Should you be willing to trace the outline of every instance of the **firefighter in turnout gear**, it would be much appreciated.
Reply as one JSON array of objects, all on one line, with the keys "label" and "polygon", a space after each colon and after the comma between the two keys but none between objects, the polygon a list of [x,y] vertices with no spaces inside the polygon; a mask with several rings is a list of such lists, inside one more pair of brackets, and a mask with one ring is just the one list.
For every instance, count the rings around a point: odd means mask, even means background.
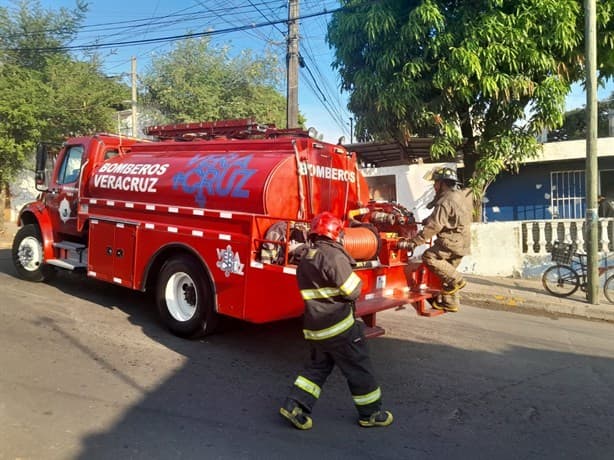
[{"label": "firefighter in turnout gear", "polygon": [[305,339],[310,343],[310,360],[295,381],[289,395],[279,412],[297,428],[305,430],[312,428],[311,412],[320,395],[321,389],[336,364],[345,376],[359,416],[358,422],[361,427],[388,426],[394,421],[391,412],[381,410],[381,390],[373,374],[372,366],[364,334],[364,323],[354,318],[354,303],[361,291],[362,281],[351,269],[354,262],[339,241],[343,226],[342,222],[330,212],[323,212],[312,220],[309,237],[310,243],[304,247],[297,269],[297,280],[305,306],[303,329]]},{"label": "firefighter in turnout gear", "polygon": [[430,302],[435,309],[451,312],[456,312],[459,308],[459,300],[458,291],[466,286],[466,282],[456,270],[464,256],[469,254],[471,237],[470,232],[473,210],[470,191],[459,189],[456,170],[446,167],[433,170],[426,179],[433,180],[436,194],[434,200],[427,206],[433,208],[432,214],[423,221],[423,228],[409,243],[412,250],[417,246],[425,243],[433,237],[437,237],[432,246],[425,251],[422,257],[423,262],[428,269],[439,277],[443,284],[442,295]]}]

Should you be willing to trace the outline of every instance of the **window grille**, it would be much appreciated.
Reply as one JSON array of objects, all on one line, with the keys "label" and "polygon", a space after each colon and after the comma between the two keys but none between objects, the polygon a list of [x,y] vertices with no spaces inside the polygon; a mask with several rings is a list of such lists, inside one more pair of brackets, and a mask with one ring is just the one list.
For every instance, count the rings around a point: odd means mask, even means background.
[{"label": "window grille", "polygon": [[571,170],[569,171],[555,171],[551,172],[551,205],[552,217],[556,219],[578,219],[585,217],[586,190],[585,183],[585,170]]}]

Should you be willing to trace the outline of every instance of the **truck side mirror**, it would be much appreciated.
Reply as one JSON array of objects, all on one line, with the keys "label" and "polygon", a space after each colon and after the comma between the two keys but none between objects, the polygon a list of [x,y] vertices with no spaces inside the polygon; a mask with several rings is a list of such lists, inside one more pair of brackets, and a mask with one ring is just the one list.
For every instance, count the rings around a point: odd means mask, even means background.
[{"label": "truck side mirror", "polygon": [[46,167],[48,159],[49,150],[48,145],[40,143],[37,147],[36,156],[35,182],[35,186],[38,191],[46,191],[48,187],[46,173]]}]

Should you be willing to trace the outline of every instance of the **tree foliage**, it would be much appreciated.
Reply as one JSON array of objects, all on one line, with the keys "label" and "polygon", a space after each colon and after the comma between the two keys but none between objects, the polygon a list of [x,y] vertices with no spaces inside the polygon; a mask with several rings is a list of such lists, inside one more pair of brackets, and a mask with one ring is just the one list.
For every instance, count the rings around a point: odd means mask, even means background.
[{"label": "tree foliage", "polygon": [[[335,51],[334,65],[340,72],[343,89],[350,93],[349,108],[356,116],[358,137],[363,139],[396,140],[406,144],[411,136],[436,136],[430,155],[437,159],[454,156],[462,145],[467,176],[478,203],[491,182],[504,170],[516,170],[522,160],[540,152],[536,137],[545,128],[558,128],[563,122],[564,102],[572,83],[582,79],[584,70],[584,11],[580,0],[381,0],[343,0],[344,9],[334,14],[329,26],[327,39]],[[598,2],[598,33],[601,79],[613,74],[614,67],[614,0]]]},{"label": "tree foliage", "polygon": [[143,100],[147,103],[155,106],[172,122],[189,122],[252,117],[261,123],[274,123],[278,126],[285,126],[286,106],[285,98],[277,89],[279,83],[278,78],[282,73],[274,56],[254,57],[249,51],[236,57],[231,57],[229,47],[213,48],[208,39],[189,39],[176,44],[169,54],[155,58],[142,79],[144,89]]},{"label": "tree foliage", "polygon": [[12,8],[0,7],[0,117],[0,184],[4,184],[18,171],[27,166],[38,142],[43,141],[61,143],[67,136],[111,129],[114,125],[116,107],[124,100],[129,98],[129,89],[120,82],[106,78],[95,56],[87,61],[80,61],[71,56],[63,47],[73,38],[86,10],[86,4],[78,3],[75,10],[59,9],[55,11],[42,9],[38,0],[21,0]]},{"label": "tree foliage", "polygon": [[[548,141],[561,141],[586,139],[587,131],[587,125],[586,120],[587,116],[585,108],[578,108],[565,113],[563,125],[559,128],[548,132]],[[610,99],[598,102],[598,137],[610,137],[609,122],[610,114],[614,114],[614,93],[608,98]]]}]

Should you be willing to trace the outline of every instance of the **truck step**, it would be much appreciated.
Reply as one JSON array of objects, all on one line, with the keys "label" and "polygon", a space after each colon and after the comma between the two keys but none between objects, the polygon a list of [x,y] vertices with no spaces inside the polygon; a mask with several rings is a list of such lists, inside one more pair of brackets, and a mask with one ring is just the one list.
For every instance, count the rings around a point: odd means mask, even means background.
[{"label": "truck step", "polygon": [[54,242],[53,245],[54,248],[69,250],[74,250],[78,252],[81,251],[86,248],[86,245],[79,243],[72,242],[68,241],[61,241],[59,242]]},{"label": "truck step", "polygon": [[69,270],[83,269],[87,268],[87,264],[80,262],[71,260],[59,259],[49,259],[45,261],[47,264]]},{"label": "truck step", "polygon": [[[83,266],[87,261],[87,246],[84,244],[68,241],[53,242],[53,246],[55,250],[55,259],[51,260],[62,261],[70,266],[79,267]],[[55,261],[55,266],[61,266],[68,269],[74,269],[67,266],[60,265]]]}]

